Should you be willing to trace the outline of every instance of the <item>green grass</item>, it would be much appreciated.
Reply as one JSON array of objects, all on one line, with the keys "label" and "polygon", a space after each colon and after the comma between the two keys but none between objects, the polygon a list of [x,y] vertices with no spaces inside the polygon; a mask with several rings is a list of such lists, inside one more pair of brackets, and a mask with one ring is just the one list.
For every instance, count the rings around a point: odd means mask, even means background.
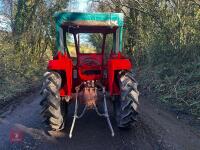
[{"label": "green grass", "polygon": [[178,111],[182,112],[196,116],[200,116],[200,81],[200,63],[198,62],[190,62],[179,65],[167,63],[165,65],[164,63],[157,65],[152,66],[148,65],[144,66],[142,70],[142,72],[140,76],[140,84],[142,85],[143,89],[146,89],[150,94],[154,93],[157,97],[157,100],[170,105]]}]

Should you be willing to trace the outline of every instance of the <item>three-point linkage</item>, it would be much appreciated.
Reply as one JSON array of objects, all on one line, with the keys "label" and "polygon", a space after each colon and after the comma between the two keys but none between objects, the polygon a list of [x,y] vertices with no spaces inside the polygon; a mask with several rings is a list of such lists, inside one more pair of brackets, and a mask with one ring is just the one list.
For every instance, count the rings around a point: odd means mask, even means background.
[{"label": "three-point linkage", "polygon": [[[76,119],[82,118],[86,111],[86,110],[91,109],[91,106],[86,104],[85,105],[83,110],[81,114],[79,116],[78,113],[78,96],[80,89],[80,87],[83,85],[81,84],[75,88],[76,92],[75,101],[75,106],[73,118],[72,124],[70,129],[69,138],[72,138],[72,133],[75,125]],[[111,135],[114,136],[115,134],[110,120],[107,106],[106,97],[106,91],[104,86],[100,85],[101,90],[102,88],[103,94],[103,105],[104,113],[100,113],[95,103],[94,104],[92,108],[94,109],[99,116],[104,117],[105,117],[109,126],[110,132],[111,130]]]}]

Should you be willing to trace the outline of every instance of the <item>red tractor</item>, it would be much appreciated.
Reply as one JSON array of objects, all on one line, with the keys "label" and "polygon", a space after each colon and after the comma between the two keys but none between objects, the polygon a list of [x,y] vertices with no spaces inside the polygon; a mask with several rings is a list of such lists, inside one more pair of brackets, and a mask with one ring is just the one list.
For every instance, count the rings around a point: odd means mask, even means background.
[{"label": "red tractor", "polygon": [[[41,93],[43,97],[42,102],[41,100],[42,109],[41,113],[45,119],[45,121],[52,130],[62,130],[64,127],[66,122],[67,108],[73,100],[75,104],[75,109],[73,119],[69,136],[72,137],[72,133],[76,119],[81,118],[88,109],[94,109],[97,113],[97,114],[106,118],[110,129],[114,137],[114,132],[110,120],[107,105],[107,99],[110,99],[113,104],[116,122],[118,127],[123,128],[130,128],[132,124],[136,121],[139,93],[137,89],[137,83],[132,74],[131,70],[133,67],[130,60],[122,55],[123,13],[79,13],[59,12],[54,15],[56,26],[56,53],[52,60],[48,61],[48,71],[43,75],[45,76]],[[85,44],[79,42],[94,38],[97,37],[95,42],[100,42],[96,45],[90,46],[82,46]],[[74,52],[67,47],[74,41]],[[84,107],[78,115],[79,105],[80,102]],[[89,33],[89,35],[96,35],[94,36],[84,36],[82,37],[79,35]],[[103,107],[103,111],[100,111],[100,103]],[[95,50],[90,52],[88,47]],[[109,49],[109,44],[111,48]]]}]

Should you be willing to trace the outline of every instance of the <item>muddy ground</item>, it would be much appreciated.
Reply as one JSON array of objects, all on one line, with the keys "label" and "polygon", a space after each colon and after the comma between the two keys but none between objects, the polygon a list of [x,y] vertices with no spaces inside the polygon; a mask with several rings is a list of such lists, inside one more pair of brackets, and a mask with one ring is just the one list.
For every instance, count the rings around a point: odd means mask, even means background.
[{"label": "muddy ground", "polygon": [[[1,110],[0,123],[0,150],[15,149],[54,149],[77,150],[150,150],[196,150],[200,150],[200,131],[194,129],[177,118],[173,113],[166,111],[157,105],[153,104],[147,97],[142,96],[140,97],[141,109],[139,121],[132,130],[119,130],[116,126],[113,116],[112,109],[110,109],[111,120],[115,131],[115,137],[111,136],[110,132],[105,119],[98,116],[92,111],[88,111],[87,114],[76,123],[72,139],[69,139],[68,135],[70,126],[72,121],[73,108],[69,108],[68,122],[64,131],[60,133],[61,137],[50,137],[44,130],[44,126],[42,123],[42,118],[39,113],[41,108],[39,104],[41,98],[36,91],[29,96],[16,98],[15,102],[11,103],[10,106]],[[14,132],[20,134],[20,138],[15,138],[20,140],[12,142]]]}]

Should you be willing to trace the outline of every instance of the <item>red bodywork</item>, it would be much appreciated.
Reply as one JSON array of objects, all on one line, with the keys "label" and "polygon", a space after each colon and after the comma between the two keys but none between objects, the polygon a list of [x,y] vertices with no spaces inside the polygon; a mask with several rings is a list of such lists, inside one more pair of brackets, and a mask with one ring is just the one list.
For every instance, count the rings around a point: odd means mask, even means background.
[{"label": "red bodywork", "polygon": [[[116,82],[115,78],[117,78],[116,73],[117,72],[121,70],[130,70],[132,67],[131,61],[120,54],[122,53],[115,54],[111,54],[109,58],[106,62],[104,62],[103,57],[103,53],[97,54],[82,54],[78,53],[77,56],[77,64],[73,65],[72,59],[66,54],[67,53],[63,54],[60,52],[58,52],[56,57],[54,57],[54,59],[49,61],[48,65],[48,69],[51,70],[59,71],[63,71],[65,74],[64,82],[62,87],[60,90],[60,96],[71,96],[72,92],[73,91],[74,91],[75,86],[83,81],[90,80],[99,80],[103,83],[110,95],[119,95],[120,93],[119,88]],[[75,75],[73,70],[77,70],[77,78],[75,79],[74,77]]]}]

